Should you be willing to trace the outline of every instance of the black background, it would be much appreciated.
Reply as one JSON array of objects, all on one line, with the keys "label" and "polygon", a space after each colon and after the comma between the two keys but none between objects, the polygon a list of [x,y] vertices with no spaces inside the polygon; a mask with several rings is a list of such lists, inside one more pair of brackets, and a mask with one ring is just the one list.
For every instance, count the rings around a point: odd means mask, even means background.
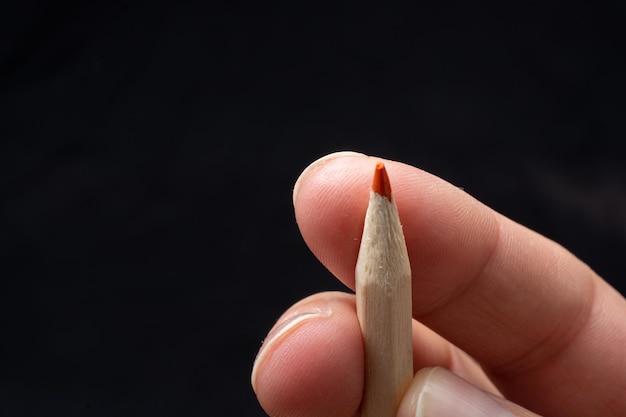
[{"label": "black background", "polygon": [[293,302],[315,291],[342,288],[309,252],[298,233],[291,206],[291,188],[301,170],[311,161],[331,151],[350,149],[408,162],[442,176],[508,216],[562,243],[625,293],[623,257],[626,249],[625,84],[623,2],[544,2],[538,5],[491,6],[448,2],[399,8],[379,2],[307,6],[299,3],[129,2],[23,2],[0,8],[0,164],[1,174],[0,252],[2,259],[0,302],[0,414],[4,416],[263,416],[248,381],[255,352],[275,318]]}]

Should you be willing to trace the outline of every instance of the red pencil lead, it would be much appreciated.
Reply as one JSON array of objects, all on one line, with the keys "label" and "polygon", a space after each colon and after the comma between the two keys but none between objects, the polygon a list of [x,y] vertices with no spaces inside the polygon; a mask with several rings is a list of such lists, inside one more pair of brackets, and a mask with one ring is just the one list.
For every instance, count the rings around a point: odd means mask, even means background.
[{"label": "red pencil lead", "polygon": [[391,187],[388,175],[385,168],[383,163],[379,162],[376,166],[372,186],[372,190],[378,194],[386,198],[391,202]]}]

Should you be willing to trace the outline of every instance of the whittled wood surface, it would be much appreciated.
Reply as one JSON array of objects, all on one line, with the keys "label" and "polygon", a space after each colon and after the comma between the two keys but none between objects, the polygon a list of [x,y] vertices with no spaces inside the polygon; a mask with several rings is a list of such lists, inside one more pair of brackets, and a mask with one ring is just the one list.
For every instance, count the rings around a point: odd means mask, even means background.
[{"label": "whittled wood surface", "polygon": [[362,417],[394,417],[401,398],[413,378],[411,323],[412,319],[411,298],[411,271],[403,233],[394,201],[372,190],[366,215],[361,245],[356,267],[356,282],[357,312],[363,335],[366,359],[364,396],[362,402]]}]

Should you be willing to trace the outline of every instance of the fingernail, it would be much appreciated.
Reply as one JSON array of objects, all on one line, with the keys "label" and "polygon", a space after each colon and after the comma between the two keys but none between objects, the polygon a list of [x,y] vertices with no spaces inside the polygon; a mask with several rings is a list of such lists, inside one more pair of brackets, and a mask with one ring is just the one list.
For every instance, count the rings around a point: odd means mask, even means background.
[{"label": "fingernail", "polygon": [[263,342],[261,347],[258,352],[254,362],[251,377],[252,385],[254,388],[258,370],[260,366],[266,358],[267,354],[272,351],[272,347],[274,346],[287,335],[292,332],[304,322],[317,318],[330,316],[332,313],[329,300],[323,305],[316,304],[316,305],[305,304],[299,307],[278,321],[270,331]]},{"label": "fingernail", "polygon": [[[413,397],[410,408],[415,410],[413,417],[456,417],[460,416],[469,417],[515,417],[511,410],[501,404],[489,394],[475,387],[456,375],[443,368],[437,367],[426,371],[421,388]],[[403,412],[399,412],[397,416],[410,415]],[[419,372],[416,379],[420,377]]]},{"label": "fingernail", "polygon": [[341,151],[333,153],[324,156],[316,160],[306,167],[300,175],[294,185],[292,198],[294,205],[296,200],[299,189],[301,184],[301,180],[309,173],[314,169],[315,169],[334,159],[345,156],[350,156],[363,155],[363,154],[351,151]]}]

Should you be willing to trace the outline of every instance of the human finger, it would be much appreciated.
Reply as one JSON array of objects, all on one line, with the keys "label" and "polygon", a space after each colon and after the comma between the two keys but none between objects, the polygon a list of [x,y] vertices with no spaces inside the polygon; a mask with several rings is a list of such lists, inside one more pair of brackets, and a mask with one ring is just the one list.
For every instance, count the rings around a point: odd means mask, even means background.
[{"label": "human finger", "polygon": [[[323,416],[351,417],[357,413],[362,396],[364,376],[364,362],[362,336],[356,313],[356,304],[354,295],[338,292],[328,292],[313,295],[297,303],[285,312],[270,332],[256,358],[251,378],[253,387],[260,403],[270,416],[288,416],[292,417]],[[477,364],[468,356],[427,328],[415,322],[413,328],[415,370],[428,366],[445,366],[485,390],[495,392],[494,388]]]},{"label": "human finger", "polygon": [[[389,176],[402,223],[412,267],[414,317],[478,360],[502,392],[509,398],[534,410],[553,416],[623,415],[626,405],[626,358],[622,352],[626,339],[626,304],[623,297],[602,280],[585,264],[559,245],[500,215],[482,204],[460,189],[422,170],[395,161],[384,161]],[[333,155],[313,164],[299,178],[294,191],[296,219],[306,243],[325,266],[347,285],[354,288],[354,271],[373,168],[380,159],[352,153]]]},{"label": "human finger", "polygon": [[407,390],[399,407],[397,417],[455,417],[459,416],[470,417],[538,417],[538,415],[497,395],[482,390],[471,384],[462,378],[441,367],[422,368],[415,376],[411,385]]}]

